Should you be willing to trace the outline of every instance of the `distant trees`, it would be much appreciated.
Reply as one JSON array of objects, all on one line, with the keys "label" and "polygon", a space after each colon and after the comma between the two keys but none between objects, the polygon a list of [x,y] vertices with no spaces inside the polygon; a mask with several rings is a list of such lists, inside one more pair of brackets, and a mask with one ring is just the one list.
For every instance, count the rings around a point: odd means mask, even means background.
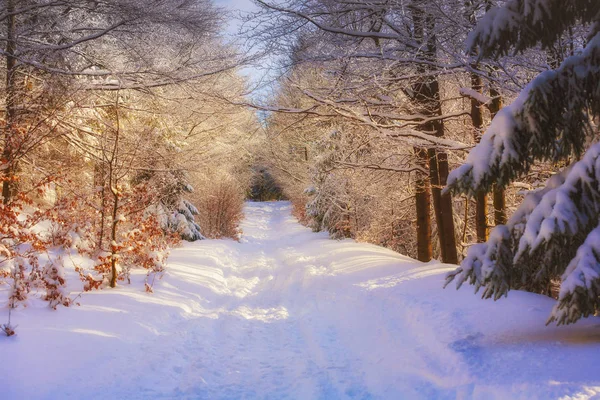
[{"label": "distant trees", "polygon": [[[413,154],[411,148],[401,149],[394,138],[383,135],[374,135],[370,130],[339,115],[320,110],[312,116],[295,110],[309,109],[314,103],[297,88],[314,87],[321,84],[321,78],[308,67],[296,69],[289,77],[289,84],[285,84],[276,102],[279,112],[272,114],[267,120],[267,143],[261,150],[261,160],[282,187],[286,198],[292,199],[295,214],[316,230],[327,230],[335,237],[352,237],[387,245],[405,253],[414,254],[416,249],[410,239],[415,237],[413,214],[409,211],[413,194],[410,182],[404,174],[419,170],[411,162]],[[407,240],[402,243],[395,235],[403,236]]]},{"label": "distant trees", "polygon": [[[314,130],[313,138],[298,147],[309,149],[309,159],[303,162],[309,167],[319,162],[319,140],[329,135],[344,137],[356,136],[357,141],[345,140],[346,147],[337,149],[335,162],[325,168],[326,174],[313,174],[306,183],[313,198],[326,186],[314,179],[332,182],[332,174],[361,174],[364,178],[385,174],[388,181],[400,185],[394,190],[376,190],[373,199],[392,192],[399,204],[385,208],[410,219],[401,226],[414,226],[414,232],[402,236],[416,241],[414,256],[425,262],[435,256],[447,262],[458,263],[460,251],[475,226],[465,220],[477,219],[477,225],[485,234],[492,210],[485,196],[472,208],[442,192],[452,162],[461,161],[460,153],[478,138],[473,128],[464,129],[472,113],[470,96],[461,97],[461,88],[469,88],[472,78],[479,81],[477,90],[488,92],[493,85],[498,93],[508,95],[522,81],[501,65],[492,79],[492,64],[475,65],[463,53],[463,41],[470,26],[492,2],[486,1],[371,1],[358,4],[341,1],[314,0],[309,2],[290,1],[283,2],[256,1],[264,9],[253,20],[256,38],[268,42],[272,52],[290,53],[279,94],[265,109],[278,114],[269,120],[269,128],[277,126],[272,132]],[[337,210],[347,215],[354,206],[347,205],[348,191],[336,184],[336,188],[324,197],[340,199]],[[365,188],[356,180],[341,179],[339,183],[358,194]],[[477,130],[487,123],[489,113],[482,102],[476,108],[481,110]],[[518,62],[520,74],[526,76],[532,63]],[[278,165],[276,174],[289,178],[288,166]],[[397,212],[413,201],[414,213]],[[355,199],[362,209],[370,208],[369,201]],[[300,195],[311,205],[332,203],[307,200],[306,195]],[[383,145],[376,150],[370,147],[374,142]],[[354,237],[357,232],[352,228],[348,231]],[[349,159],[340,158],[347,151]],[[378,176],[379,183],[386,180]]]},{"label": "distant trees", "polygon": [[551,46],[564,34],[583,23],[587,25],[587,39],[584,48],[576,51],[553,70],[545,71],[531,81],[514,102],[499,112],[477,146],[470,153],[464,165],[453,171],[449,179],[449,190],[472,195],[479,191],[489,191],[493,186],[502,188],[530,171],[537,161],[551,161],[562,170],[548,180],[545,187],[528,195],[506,224],[497,226],[487,242],[472,246],[460,267],[448,276],[448,282],[456,279],[459,286],[466,281],[483,290],[483,297],[498,299],[512,289],[526,288],[544,292],[553,279],[562,278],[558,301],[548,321],[567,325],[597,312],[600,308],[600,259],[598,245],[600,186],[598,170],[600,102],[600,5],[597,1],[579,0],[567,3],[553,0],[510,0],[501,7],[490,10],[469,37],[469,48],[477,52],[480,58],[501,56],[512,49],[522,51],[540,43],[546,47]]},{"label": "distant trees", "polygon": [[283,195],[281,188],[266,168],[257,167],[255,168],[248,194],[249,199],[257,201],[264,201],[283,200]]}]

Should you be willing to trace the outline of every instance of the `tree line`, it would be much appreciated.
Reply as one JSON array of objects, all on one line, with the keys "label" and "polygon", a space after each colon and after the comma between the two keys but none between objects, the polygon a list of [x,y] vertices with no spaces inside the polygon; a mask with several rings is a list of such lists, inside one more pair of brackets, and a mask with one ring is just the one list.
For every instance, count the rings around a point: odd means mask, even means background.
[{"label": "tree line", "polygon": [[[0,7],[1,104],[0,133],[2,200],[0,207],[0,277],[10,288],[9,307],[26,302],[29,292],[40,289],[52,307],[71,304],[63,258],[75,251],[93,260],[91,264],[74,266],[85,291],[129,281],[134,268],[147,270],[146,290],[150,292],[155,275],[162,273],[169,248],[182,240],[238,236],[244,197],[265,200],[288,198],[299,221],[338,238],[349,237],[382,245],[427,262],[433,259],[460,265],[446,280],[472,283],[487,298],[498,298],[515,288],[551,295],[559,300],[549,320],[569,324],[599,311],[600,267],[597,239],[599,201],[596,142],[598,131],[600,5],[594,0],[575,0],[565,5],[561,0],[308,0],[254,0],[259,10],[245,15],[241,31],[254,54],[251,58],[219,33],[229,16],[208,0],[154,0],[142,3],[132,0],[6,0]],[[260,54],[269,55],[277,73],[272,93],[261,100],[248,100],[249,85],[239,69]]]},{"label": "tree line", "polygon": [[280,1],[256,0],[261,9],[247,19],[248,31],[273,54],[277,54],[280,79],[273,98],[255,106],[267,111],[267,143],[261,155],[293,204],[298,217],[316,230],[327,230],[335,237],[351,237],[389,247],[427,262],[434,258],[462,266],[447,279],[459,278],[483,289],[484,296],[497,298],[516,288],[547,294],[560,299],[551,319],[565,324],[598,311],[600,265],[593,244],[584,241],[599,221],[595,209],[598,187],[580,180],[561,190],[570,198],[567,214],[558,193],[543,195],[552,188],[566,184],[571,166],[578,161],[590,167],[596,158],[585,159],[585,149],[598,138],[598,66],[596,42],[600,16],[597,2],[581,0],[565,3],[555,0],[411,0],[374,0],[359,2],[342,0]]},{"label": "tree line", "polygon": [[67,1],[7,0],[0,5],[0,106],[0,179],[3,191],[0,212],[0,276],[11,288],[10,307],[26,302],[29,291],[41,289],[52,307],[72,302],[65,289],[64,250],[75,250],[94,259],[92,266],[76,266],[86,291],[129,279],[131,268],[145,268],[149,275],[162,272],[168,247],[179,241],[224,236],[236,237],[245,188],[251,177],[246,171],[251,158],[250,144],[259,125],[253,111],[232,104],[231,99],[243,99],[248,85],[239,72],[247,57],[219,32],[228,15],[207,0],[155,0],[147,2],[128,0],[71,0]]}]

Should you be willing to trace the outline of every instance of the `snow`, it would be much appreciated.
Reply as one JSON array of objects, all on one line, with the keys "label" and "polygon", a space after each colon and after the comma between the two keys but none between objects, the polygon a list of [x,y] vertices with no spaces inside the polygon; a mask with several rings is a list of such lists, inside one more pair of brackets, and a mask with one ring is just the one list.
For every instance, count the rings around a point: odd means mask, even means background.
[{"label": "snow", "polygon": [[[248,203],[241,241],[213,240],[189,243],[171,253],[165,276],[154,284],[154,293],[144,293],[144,274],[132,274],[132,284],[84,294],[76,300],[80,305],[54,311],[36,300],[27,308],[13,311],[13,325],[18,325],[15,337],[0,337],[2,399],[318,399],[453,399],[457,398],[504,399],[592,398],[600,395],[600,319],[592,317],[568,327],[544,326],[555,300],[534,294],[515,291],[499,302],[478,300],[469,290],[442,289],[445,274],[455,266],[419,262],[377,246],[347,240],[333,241],[302,226],[290,215],[291,207],[288,202]],[[1,287],[0,300],[5,304],[7,289]]]},{"label": "snow", "polygon": [[468,97],[475,100],[481,104],[481,105],[485,105],[491,102],[492,98],[483,94],[476,90],[469,88],[461,88],[460,87],[459,92],[462,96]]}]

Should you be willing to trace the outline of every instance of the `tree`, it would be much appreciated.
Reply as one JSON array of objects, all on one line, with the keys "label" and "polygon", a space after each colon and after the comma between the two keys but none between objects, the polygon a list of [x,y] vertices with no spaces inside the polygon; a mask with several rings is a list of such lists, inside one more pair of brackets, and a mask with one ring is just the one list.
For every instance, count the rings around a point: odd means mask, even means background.
[{"label": "tree", "polygon": [[[66,247],[96,261],[90,268],[75,266],[86,291],[128,279],[131,268],[145,268],[149,275],[163,272],[169,247],[178,243],[180,239],[195,240],[202,237],[197,219],[200,202],[192,190],[192,184],[204,192],[211,175],[207,170],[241,170],[249,157],[241,131],[252,131],[257,123],[253,112],[224,101],[225,97],[240,99],[246,91],[245,83],[235,69],[241,64],[237,49],[223,42],[217,28],[225,18],[210,0],[154,0],[143,3],[133,0],[72,0],[68,1],[8,0],[0,3],[0,85],[0,183],[3,191],[0,206],[0,277],[10,285],[10,307],[26,302],[29,291],[38,290],[53,308],[70,305],[62,257],[55,257]],[[220,222],[228,207],[238,213],[223,224],[231,236],[237,235],[245,187],[245,178],[235,181],[234,204],[218,204]],[[146,281],[146,291],[152,291],[151,284]]]},{"label": "tree", "polygon": [[[417,64],[416,71],[420,77],[413,86],[411,99],[417,103],[418,113],[424,116],[425,121],[417,128],[438,137],[443,137],[445,132],[440,89],[440,84],[437,74],[437,37],[435,16],[428,9],[425,1],[413,1],[410,7],[414,32],[414,38],[419,48],[415,55],[425,62]],[[434,209],[439,232],[438,236],[440,243],[442,261],[449,263],[458,264],[458,257],[456,245],[452,203],[451,195],[442,193],[442,188],[445,186],[448,174],[448,156],[446,152],[435,148],[425,149],[418,146],[415,150],[423,167],[429,167],[429,183],[426,177],[418,179],[416,199],[418,235],[426,235],[429,223],[424,215],[429,214],[429,199],[427,186],[430,185]],[[419,260],[428,261],[432,258],[425,246],[419,245]],[[425,240],[418,241],[424,245]],[[421,228],[421,223],[426,226]]]},{"label": "tree", "polygon": [[[446,122],[460,118],[467,113],[459,112],[454,113],[444,109],[441,77],[450,70],[460,71],[464,65],[445,44],[455,40],[456,32],[452,32],[449,14],[456,13],[455,1],[428,2],[417,0],[405,2],[380,0],[360,3],[332,0],[273,2],[256,0],[264,9],[263,24],[257,28],[257,36],[272,43],[280,41],[280,49],[290,49],[289,40],[295,41],[294,51],[291,61],[294,68],[312,64],[321,66],[321,73],[329,78],[322,87],[299,88],[301,93],[314,101],[315,106],[304,109],[276,111],[304,113],[308,115],[343,117],[352,124],[368,128],[373,136],[385,136],[396,139],[401,146],[413,149],[414,197],[417,216],[418,258],[428,262],[432,257],[432,231],[431,210],[433,204],[442,260],[454,263],[458,261],[455,237],[452,198],[440,192],[446,181],[448,170],[448,150],[467,147],[447,138]],[[290,31],[295,37],[290,39]]]},{"label": "tree", "polygon": [[569,57],[556,69],[543,72],[526,87],[512,104],[499,111],[478,145],[470,153],[465,164],[451,173],[447,190],[474,196],[479,191],[489,192],[494,186],[500,188],[531,170],[534,162],[550,160],[558,165],[576,161],[549,180],[543,189],[530,194],[507,223],[496,227],[487,242],[472,246],[461,266],[447,277],[447,283],[455,279],[459,287],[466,281],[483,290],[483,297],[498,299],[512,289],[533,288],[541,292],[554,277],[562,277],[562,284],[557,302],[548,321],[565,325],[600,311],[600,257],[598,237],[600,230],[600,151],[598,123],[600,116],[600,3],[594,0],[576,0],[568,2],[557,0],[510,0],[501,7],[490,10],[469,37],[468,47],[482,58],[502,56],[512,49],[522,51],[537,45],[550,46],[568,29],[582,23],[589,24],[587,44],[575,54]]},{"label": "tree", "polygon": [[[0,6],[0,55],[4,60],[3,71],[5,86],[3,91],[4,113],[3,135],[0,139],[1,152],[0,167],[5,177],[11,178],[17,175],[20,161],[29,156],[31,149],[60,134],[54,122],[68,114],[67,103],[81,99],[81,94],[91,90],[119,90],[130,89],[143,90],[195,80],[235,68],[239,64],[232,51],[222,46],[217,54],[205,43],[213,41],[220,18],[219,10],[205,0],[157,0],[143,4],[132,0],[98,1],[85,0],[57,1],[23,0],[8,0]],[[4,179],[2,193],[5,204],[16,193],[11,179]]]},{"label": "tree", "polygon": [[[398,140],[390,136],[373,134],[372,128],[320,106],[304,92],[322,90],[332,82],[330,72],[336,67],[311,64],[297,65],[282,81],[274,102],[280,110],[316,110],[314,115],[292,112],[278,112],[270,114],[266,120],[266,138],[258,153],[260,165],[264,165],[282,187],[285,197],[292,202],[294,215],[301,221],[317,231],[327,231],[334,238],[350,237],[388,247],[411,256],[417,256],[414,211],[414,186],[411,179],[412,172],[427,174],[427,170],[419,169],[413,163],[414,155],[411,146],[400,146]],[[357,94],[347,91],[348,98]],[[386,92],[380,95],[385,98]],[[439,248],[435,247],[436,255]]]}]

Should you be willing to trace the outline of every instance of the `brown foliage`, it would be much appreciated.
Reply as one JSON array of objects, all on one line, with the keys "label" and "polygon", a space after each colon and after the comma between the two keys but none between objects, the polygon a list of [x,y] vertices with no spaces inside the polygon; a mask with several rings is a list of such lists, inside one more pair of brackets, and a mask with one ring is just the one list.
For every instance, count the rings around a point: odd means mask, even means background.
[{"label": "brown foliage", "polygon": [[[45,291],[44,299],[48,301],[51,307],[55,308],[60,304],[67,306],[72,302],[64,290],[66,283],[62,271],[62,262],[60,258],[52,260],[48,253],[52,244],[50,240],[34,228],[41,221],[51,219],[51,212],[37,209],[31,198],[31,194],[19,193],[6,204],[0,204],[0,260],[1,276],[6,278],[11,288],[8,306],[14,308],[26,301],[30,292],[34,289]],[[51,179],[48,178],[36,184],[32,193],[41,195]],[[44,268],[40,268],[40,259],[44,255],[49,260]],[[15,177],[0,178],[0,180],[16,182]]]},{"label": "brown foliage", "polygon": [[240,233],[239,224],[243,216],[243,209],[244,199],[239,185],[232,180],[223,179],[208,186],[204,194],[199,201],[200,214],[198,217],[198,223],[202,229],[202,233],[208,238],[229,238],[238,239]]}]

